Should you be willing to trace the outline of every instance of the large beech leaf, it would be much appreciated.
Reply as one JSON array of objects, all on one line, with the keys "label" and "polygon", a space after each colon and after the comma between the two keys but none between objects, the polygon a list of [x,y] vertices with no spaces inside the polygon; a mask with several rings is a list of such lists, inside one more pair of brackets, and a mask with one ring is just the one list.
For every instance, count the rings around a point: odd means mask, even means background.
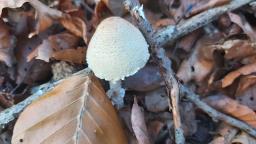
[{"label": "large beech leaf", "polygon": [[29,144],[102,144],[126,144],[127,142],[124,132],[122,129],[119,119],[110,101],[108,100],[106,95],[99,82],[91,76],[86,76],[82,74],[70,77],[62,82],[51,91],[47,93],[38,100],[34,102],[30,105],[22,112],[17,121],[14,128],[12,142],[14,144],[20,143]]}]

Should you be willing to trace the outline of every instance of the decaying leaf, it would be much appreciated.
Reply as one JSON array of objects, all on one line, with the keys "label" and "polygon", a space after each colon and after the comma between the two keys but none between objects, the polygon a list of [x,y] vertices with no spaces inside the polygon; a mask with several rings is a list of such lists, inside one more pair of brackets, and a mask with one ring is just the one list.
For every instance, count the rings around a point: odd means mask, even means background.
[{"label": "decaying leaf", "polygon": [[159,70],[158,66],[154,65],[146,65],[145,67],[140,70],[135,74],[133,76],[127,77],[124,81],[124,87],[128,90],[145,91],[150,91],[158,88],[162,86],[160,85],[163,85],[163,81],[159,72]]},{"label": "decaying leaf", "polygon": [[252,137],[246,133],[245,132],[241,132],[240,134],[235,137],[232,141],[232,144],[256,144],[256,139]]},{"label": "decaying leaf", "polygon": [[225,76],[222,80],[222,87],[226,87],[232,84],[235,79],[242,75],[248,75],[252,73],[256,72],[256,63],[251,63],[253,64],[249,64],[242,67],[236,70],[231,72]]},{"label": "decaying leaf", "polygon": [[242,94],[244,92],[250,87],[255,84],[256,84],[256,76],[254,75],[245,75],[247,76],[242,76],[239,81],[238,87],[236,91],[236,96],[238,96]]},{"label": "decaying leaf", "polygon": [[226,124],[227,123],[221,123],[219,127],[218,126],[217,135],[215,137],[209,144],[230,144],[232,140],[238,132],[239,131],[238,129]]},{"label": "decaying leaf", "polygon": [[221,35],[217,33],[217,34],[209,36],[206,36],[198,41],[196,45],[194,50],[191,55],[188,59],[183,61],[177,73],[177,77],[186,83],[187,82],[193,79],[194,80],[195,80],[198,82],[202,81],[212,70],[213,66],[214,66],[213,53],[216,48],[215,49],[214,43],[215,43],[220,39]]},{"label": "decaying leaf", "polygon": [[77,17],[73,17],[69,15],[65,15],[64,17],[60,19],[60,23],[68,30],[75,35],[79,37],[83,38],[83,39],[86,44],[88,43],[87,32],[86,24],[85,23],[81,18]]},{"label": "decaying leaf", "polygon": [[48,39],[44,40],[43,41],[37,48],[28,55],[27,59],[30,61],[34,58],[46,61],[47,62],[51,61],[50,60],[50,58],[53,58],[57,60],[61,60],[80,64],[84,63],[85,59],[85,54],[86,48],[82,47],[80,47],[76,48],[78,44],[79,40],[78,37],[72,35],[64,32],[65,33],[62,33],[54,35],[48,37]]},{"label": "decaying leaf", "polygon": [[250,37],[251,41],[255,41],[256,39],[256,33],[255,31],[249,23],[248,23],[243,15],[240,15],[230,12],[228,14],[230,18],[231,21],[238,25],[239,25],[240,28],[243,29],[244,33],[245,33],[249,36],[247,37]]},{"label": "decaying leaf", "polygon": [[240,103],[247,106],[253,110],[256,110],[256,104],[255,106],[256,101],[255,103],[256,99],[256,86],[254,82],[254,85],[252,85],[242,92],[237,94],[236,93],[236,98],[239,102]]},{"label": "decaying leaf", "polygon": [[81,74],[70,77],[62,82],[52,90],[30,105],[21,113],[15,125],[13,134],[12,143],[14,144],[19,143],[33,144],[38,143],[47,144],[51,143],[58,144],[68,143],[87,144],[126,144],[127,141],[115,111],[110,101],[108,100],[106,95],[99,82],[91,76],[86,76],[85,74]]},{"label": "decaying leaf", "polygon": [[15,60],[13,52],[14,51],[13,47],[14,49],[14,38],[11,34],[10,32],[10,28],[6,25],[2,19],[0,19],[0,61],[6,62],[5,63],[6,65],[10,67],[11,66],[14,64]]},{"label": "decaying leaf", "polygon": [[141,108],[137,103],[137,101],[135,97],[134,102],[131,113],[131,121],[133,130],[138,141],[138,144],[151,144],[148,133],[147,128],[145,123],[144,114],[141,110]]},{"label": "decaying leaf", "polygon": [[243,121],[244,121],[253,127],[256,128],[256,115],[254,111],[248,107],[244,105],[238,103],[237,101],[230,98],[226,96],[219,94],[220,95],[216,95],[210,96],[204,99],[204,101],[208,103],[211,106],[217,109],[234,117]]}]

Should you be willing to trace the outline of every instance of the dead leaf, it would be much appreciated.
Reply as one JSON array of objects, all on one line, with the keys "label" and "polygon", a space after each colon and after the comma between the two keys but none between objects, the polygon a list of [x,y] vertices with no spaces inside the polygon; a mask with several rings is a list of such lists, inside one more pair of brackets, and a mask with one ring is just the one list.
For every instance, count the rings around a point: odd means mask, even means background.
[{"label": "dead leaf", "polygon": [[56,52],[53,53],[52,57],[57,60],[61,60],[73,63],[82,64],[84,64],[85,63],[86,49],[85,47],[79,47],[75,49],[68,49]]},{"label": "dead leaf", "polygon": [[256,139],[252,137],[246,133],[245,132],[241,132],[240,134],[235,137],[232,141],[232,144],[256,144]]},{"label": "dead leaf", "polygon": [[84,47],[80,47],[76,48],[78,44],[79,40],[78,38],[68,33],[64,32],[62,33],[50,36],[45,40],[42,41],[44,42],[40,45],[33,51],[28,55],[27,60],[30,61],[34,58],[46,61],[47,62],[51,61],[50,60],[50,58],[55,58],[53,59],[67,61],[73,63],[83,64],[85,61],[85,55],[86,48]]},{"label": "dead leaf", "polygon": [[154,65],[146,65],[145,67],[140,70],[135,74],[133,76],[127,77],[124,81],[124,88],[129,89],[127,90],[144,91],[150,91],[158,88],[162,86],[163,85],[163,81],[159,72],[159,70],[158,66]]},{"label": "dead leaf", "polygon": [[68,78],[63,81],[52,90],[28,106],[20,115],[15,125],[13,135],[12,142],[13,144],[20,143],[33,144],[38,143],[47,144],[51,143],[60,144],[66,143],[93,144],[126,144],[127,141],[119,120],[113,107],[100,84],[96,79],[91,76],[87,76],[84,74],[80,74]]},{"label": "dead leaf", "polygon": [[75,35],[79,37],[83,38],[83,39],[86,44],[88,43],[87,32],[87,28],[85,23],[81,18],[77,17],[73,17],[70,15],[65,15],[64,17],[60,19],[60,23],[69,31]]},{"label": "dead leaf", "polygon": [[252,73],[256,72],[256,63],[251,63],[253,64],[249,64],[242,67],[238,69],[227,74],[222,80],[222,86],[223,88],[228,86],[232,84],[235,79],[242,75],[248,75]]},{"label": "dead leaf", "polygon": [[183,61],[177,73],[177,77],[186,83],[187,82],[191,80],[194,80],[198,82],[202,81],[212,70],[213,66],[214,66],[213,53],[216,48],[215,48],[214,44],[219,41],[219,40],[222,36],[221,34],[217,33],[215,34],[210,36],[206,36],[198,40],[194,50],[188,59],[184,60]]},{"label": "dead leaf", "polygon": [[246,76],[242,76],[239,81],[238,87],[236,91],[236,95],[238,96],[242,94],[243,92],[253,85],[256,84],[256,76],[254,75],[248,75]]},{"label": "dead leaf", "polygon": [[254,29],[252,27],[247,21],[243,15],[240,15],[230,12],[228,14],[230,18],[231,21],[236,24],[239,25],[240,28],[243,29],[244,33],[246,33],[251,40],[252,41],[254,42],[256,39],[256,33]]},{"label": "dead leaf", "polygon": [[238,132],[239,131],[238,129],[226,124],[227,123],[221,123],[219,127],[218,126],[217,134],[209,144],[230,144],[232,140]]},{"label": "dead leaf", "polygon": [[226,96],[219,94],[220,95],[216,95],[210,96],[204,99],[204,101],[208,103],[211,106],[217,109],[234,117],[247,123],[253,127],[256,128],[256,115],[254,111],[248,107],[244,105],[238,103],[237,101],[230,98]]},{"label": "dead leaf", "polygon": [[239,102],[240,103],[247,106],[253,110],[256,110],[256,104],[255,106],[256,101],[255,103],[256,99],[256,90],[255,79],[254,81],[254,85],[252,85],[242,92],[241,93],[237,93],[236,98]]},{"label": "dead leaf", "polygon": [[7,66],[11,67],[14,63],[16,61],[13,53],[14,49],[14,36],[11,35],[9,27],[6,25],[2,19],[0,19],[0,61],[6,62],[5,63]]},{"label": "dead leaf", "polygon": [[36,34],[45,30],[50,26],[52,25],[54,19],[57,19],[62,17],[62,12],[58,10],[50,8],[42,3],[38,0],[4,0],[0,1],[0,16],[2,12],[3,7],[4,8],[17,8],[21,7],[24,3],[28,2],[30,4],[35,8],[37,12],[37,16],[38,22],[36,26],[36,30],[30,34],[31,36],[31,37]]},{"label": "dead leaf", "polygon": [[138,144],[151,144],[151,142],[150,142],[148,133],[147,128],[145,123],[144,114],[141,110],[141,108],[137,103],[137,101],[135,97],[134,102],[131,113],[131,121],[133,130],[138,141]]},{"label": "dead leaf", "polygon": [[67,76],[71,76],[75,71],[76,70],[73,65],[70,64],[64,61],[58,61],[60,62],[56,62],[51,65],[52,71],[53,77],[52,75],[52,80],[56,81],[69,77]]}]

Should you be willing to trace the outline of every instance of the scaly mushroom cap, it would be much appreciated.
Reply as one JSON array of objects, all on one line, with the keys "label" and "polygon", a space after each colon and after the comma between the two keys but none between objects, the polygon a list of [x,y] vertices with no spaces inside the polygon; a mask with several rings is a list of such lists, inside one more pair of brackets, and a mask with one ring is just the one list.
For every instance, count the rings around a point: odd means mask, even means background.
[{"label": "scaly mushroom cap", "polygon": [[144,37],[140,31],[134,26],[130,23],[124,19],[119,17],[111,17],[102,21],[98,26],[88,46],[87,57],[86,55],[88,66],[95,74],[99,78],[114,82],[118,80],[122,80],[126,77],[134,74],[146,64],[149,58],[148,45]]}]

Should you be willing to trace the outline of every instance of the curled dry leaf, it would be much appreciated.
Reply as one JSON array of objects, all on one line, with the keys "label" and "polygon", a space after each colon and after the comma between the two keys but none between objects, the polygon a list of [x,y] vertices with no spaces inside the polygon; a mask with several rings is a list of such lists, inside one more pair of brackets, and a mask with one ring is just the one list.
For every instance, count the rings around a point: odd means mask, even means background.
[{"label": "curled dry leaf", "polygon": [[219,94],[220,95],[216,95],[210,96],[204,99],[204,101],[208,103],[211,106],[217,109],[234,117],[247,123],[253,127],[256,128],[256,115],[254,111],[248,107],[244,105],[238,103],[237,101],[230,98],[226,96]]},{"label": "curled dry leaf", "polygon": [[234,144],[256,144],[256,139],[252,137],[246,133],[244,132],[242,132],[234,138],[231,143]]},{"label": "curled dry leaf", "polygon": [[66,32],[50,36],[45,40],[43,40],[42,44],[41,44],[33,51],[27,56],[28,61],[30,61],[34,58],[46,61],[47,62],[49,62],[50,58],[53,58],[57,60],[61,60],[70,62],[74,63],[83,64],[85,60],[85,54],[86,48],[82,47],[75,48],[78,46],[79,38],[68,33],[64,33]]},{"label": "curled dry leaf", "polygon": [[37,16],[38,22],[36,26],[36,30],[30,35],[32,36],[47,29],[48,27],[52,25],[54,19],[57,19],[62,17],[62,12],[55,9],[50,8],[42,3],[38,0],[1,0],[0,3],[0,16],[2,12],[3,7],[4,8],[17,8],[21,7],[24,3],[28,2],[30,4],[35,8],[37,12]]},{"label": "curled dry leaf", "polygon": [[15,60],[13,52],[14,44],[14,37],[10,34],[9,29],[9,28],[4,22],[1,18],[0,20],[0,61],[6,62],[5,63],[6,65],[10,67],[14,64]]},{"label": "curled dry leaf", "polygon": [[64,17],[60,19],[60,23],[69,31],[75,35],[79,37],[83,38],[84,42],[87,44],[88,41],[87,36],[87,28],[85,23],[81,18],[77,17],[73,17],[70,15],[65,15]]},{"label": "curled dry leaf", "polygon": [[141,110],[141,108],[137,103],[137,101],[135,97],[134,102],[131,113],[131,121],[133,130],[138,141],[138,144],[151,144],[148,133],[147,128],[145,123],[144,114]]},{"label": "curled dry leaf", "polygon": [[222,86],[223,88],[228,86],[232,84],[236,78],[237,78],[242,75],[248,75],[252,73],[256,72],[256,61],[255,63],[249,64],[242,67],[238,69],[227,74],[222,80]]},{"label": "curled dry leaf", "polygon": [[104,91],[99,82],[94,77],[83,74],[79,74],[68,78],[63,81],[53,89],[27,107],[20,115],[15,125],[13,134],[12,143],[14,144],[19,143],[33,144],[37,143],[46,144],[52,143],[59,144],[67,143],[88,144],[126,144],[127,142],[126,138],[118,117],[111,103],[108,99]]},{"label": "curled dry leaf", "polygon": [[256,33],[254,29],[252,27],[247,21],[243,15],[240,15],[230,12],[228,14],[230,18],[231,21],[239,26],[244,32],[245,33],[249,36],[247,37],[250,37],[251,41],[255,41],[256,39]]}]

